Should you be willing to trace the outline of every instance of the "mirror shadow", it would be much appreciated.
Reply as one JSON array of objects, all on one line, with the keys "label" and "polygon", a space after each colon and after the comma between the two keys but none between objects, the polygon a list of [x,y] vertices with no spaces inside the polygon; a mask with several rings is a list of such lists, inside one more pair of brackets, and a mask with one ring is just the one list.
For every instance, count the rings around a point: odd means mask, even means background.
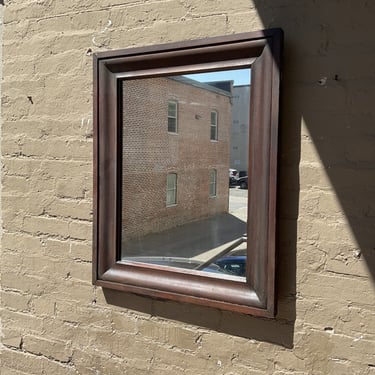
[{"label": "mirror shadow", "polygon": [[[171,301],[152,299],[138,295],[103,288],[104,296],[107,303],[120,307],[147,314],[149,318],[156,316],[160,318],[177,321],[211,330],[228,335],[228,341],[233,336],[275,344],[287,348],[293,348],[293,342],[294,326],[287,321],[282,319],[266,319],[238,313],[225,311],[208,307]],[[223,335],[222,340],[222,346],[227,338]]]},{"label": "mirror shadow", "polygon": [[[281,127],[279,143],[280,154],[278,210],[278,233],[277,237],[278,249],[277,280],[278,294],[278,311],[275,319],[266,319],[238,313],[225,311],[213,308],[178,302],[153,299],[133,294],[103,288],[104,295],[107,303],[146,314],[150,317],[156,316],[160,318],[182,322],[228,335],[275,344],[287,348],[293,348],[294,342],[295,300],[295,281],[296,259],[295,255],[297,232],[296,220],[298,216],[299,186],[298,164],[300,157],[300,134],[299,119],[292,117],[287,113],[281,113],[281,124],[287,123],[289,127]],[[198,221],[188,224],[201,229],[202,240],[213,243],[216,237],[224,242],[231,241],[233,232],[233,238],[240,237],[246,227],[243,221],[229,214],[229,220],[238,231],[231,229],[226,234],[216,229],[212,219],[206,219],[212,226],[211,236],[206,236]],[[166,254],[173,255],[173,247],[169,244],[171,238],[163,238],[163,233],[145,235],[141,242],[134,241],[135,252],[129,249],[124,251],[123,256],[134,254],[144,246],[150,249],[165,247]],[[233,184],[229,189],[229,195],[233,195],[233,209],[241,209],[241,198],[235,198],[236,194],[240,195],[247,190]],[[171,229],[168,235],[176,237],[179,231],[183,231],[183,226]],[[206,250],[198,246],[193,252],[193,256],[197,256]],[[191,240],[188,236],[181,236],[182,241]],[[237,129],[241,136],[241,120]],[[159,246],[154,246],[153,241],[157,242]],[[180,242],[176,248],[182,247]],[[222,343],[225,345],[225,336]]]}]

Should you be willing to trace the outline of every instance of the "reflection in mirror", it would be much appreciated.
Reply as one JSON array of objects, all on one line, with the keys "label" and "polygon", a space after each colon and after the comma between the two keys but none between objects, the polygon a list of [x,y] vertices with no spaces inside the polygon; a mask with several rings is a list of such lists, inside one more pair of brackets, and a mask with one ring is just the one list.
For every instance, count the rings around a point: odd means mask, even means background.
[{"label": "reflection in mirror", "polygon": [[123,164],[122,169],[122,260],[197,270],[209,273],[214,276],[245,281],[246,257],[247,189],[250,76],[250,68],[244,69],[164,77],[129,79],[122,81]]}]

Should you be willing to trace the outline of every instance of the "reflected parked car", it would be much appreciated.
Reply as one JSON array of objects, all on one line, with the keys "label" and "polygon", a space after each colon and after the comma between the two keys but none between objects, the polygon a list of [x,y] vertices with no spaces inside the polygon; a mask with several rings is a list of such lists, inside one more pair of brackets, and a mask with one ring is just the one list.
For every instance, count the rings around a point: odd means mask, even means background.
[{"label": "reflected parked car", "polygon": [[245,277],[246,275],[246,256],[225,256],[215,261],[216,266],[217,265],[224,270],[229,273],[231,273],[237,276]]},{"label": "reflected parked car", "polygon": [[194,270],[194,269],[212,273],[223,274],[235,276],[237,274],[231,271],[229,267],[225,268],[216,263],[207,264],[204,268],[200,269],[199,266],[203,265],[204,262],[189,258],[178,257],[160,256],[151,256],[149,257],[143,256],[139,257],[126,257],[121,260],[127,261],[144,263],[172,267],[182,268]]},{"label": "reflected parked car", "polygon": [[237,183],[241,189],[248,189],[248,176],[244,176],[246,177],[242,177],[238,179]]},{"label": "reflected parked car", "polygon": [[235,169],[230,168],[229,171],[229,185],[232,186],[232,185],[236,185],[239,177],[239,174],[237,170]]}]

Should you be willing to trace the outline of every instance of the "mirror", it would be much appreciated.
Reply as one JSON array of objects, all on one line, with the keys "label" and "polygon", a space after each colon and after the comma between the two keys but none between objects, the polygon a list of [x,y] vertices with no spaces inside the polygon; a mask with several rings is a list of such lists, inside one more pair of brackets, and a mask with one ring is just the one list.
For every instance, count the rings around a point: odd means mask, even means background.
[{"label": "mirror", "polygon": [[[273,317],[275,313],[276,226],[278,130],[279,96],[282,32],[279,28],[261,31],[102,52],[94,54],[93,71],[94,114],[93,267],[93,283],[103,288],[124,292],[123,297],[127,299],[128,293],[265,317]],[[234,255],[238,255],[245,267],[236,264]],[[244,82],[238,81],[238,76],[248,77]],[[247,95],[251,90],[251,106]],[[247,189],[246,172],[250,183]],[[236,91],[243,85],[243,92]]]},{"label": "mirror", "polygon": [[194,73],[193,74],[125,79],[120,82],[121,98],[122,148],[121,261],[143,263],[207,272],[219,278],[233,278],[246,282],[247,244],[248,180],[248,156],[250,85],[251,72],[250,68]]}]

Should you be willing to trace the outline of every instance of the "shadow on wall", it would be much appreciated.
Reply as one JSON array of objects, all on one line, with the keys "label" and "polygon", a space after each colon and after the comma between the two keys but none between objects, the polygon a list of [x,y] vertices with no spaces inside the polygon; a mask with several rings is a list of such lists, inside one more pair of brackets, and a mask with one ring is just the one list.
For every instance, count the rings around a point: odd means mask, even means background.
[{"label": "shadow on wall", "polygon": [[[216,309],[167,301],[155,300],[130,294],[121,293],[111,290],[104,290],[106,301],[111,304],[146,313],[152,316],[157,316],[207,328],[213,330],[235,336],[269,342],[289,348],[293,348],[294,324],[296,314],[295,310],[296,282],[296,247],[299,192],[299,177],[298,170],[300,155],[300,142],[301,136],[300,121],[288,122],[286,127],[286,123],[282,117],[280,128],[280,152],[281,158],[279,178],[280,186],[278,200],[279,204],[278,213],[278,250],[277,281],[278,311],[276,319],[264,319],[231,312],[221,311]],[[278,28],[283,25],[272,25]],[[285,106],[290,106],[287,100]]]},{"label": "shadow on wall", "polygon": [[128,309],[142,312],[150,315],[182,322],[189,324],[198,326],[230,335],[268,342],[283,346],[289,348],[293,347],[293,323],[277,319],[273,320],[257,318],[241,314],[226,312],[216,309],[189,304],[158,300],[154,300],[146,297],[134,295],[113,290],[103,289],[107,303]]},{"label": "shadow on wall", "polygon": [[[375,12],[375,4],[368,2],[294,2],[290,5],[277,5],[271,0],[253,0],[265,28],[281,27],[284,31],[284,45],[279,172],[278,262],[277,266],[278,310],[276,319],[268,320],[191,305],[153,300],[128,294],[105,290],[107,302],[143,312],[200,326],[232,335],[275,343],[289,348],[293,347],[294,322],[296,317],[296,269],[297,223],[300,202],[303,214],[299,219],[299,232],[298,247],[303,251],[311,251],[313,257],[320,254],[311,264],[306,261],[303,265],[307,269],[323,267],[329,272],[357,275],[364,268],[356,267],[359,257],[365,261],[371,275],[375,280],[375,144],[375,130],[373,123],[375,108],[375,76],[371,73],[375,64],[375,56],[370,53],[364,54],[366,44],[370,45],[375,25],[370,17]],[[299,171],[301,152],[303,162]],[[365,30],[361,25],[368,25]]]},{"label": "shadow on wall", "polygon": [[[375,9],[374,2],[293,2],[293,6],[276,6],[271,0],[253,0],[265,27],[280,27],[284,29],[283,104],[282,130],[290,137],[282,142],[281,171],[281,189],[284,190],[289,167],[298,161],[302,142],[302,153],[300,202],[303,215],[300,219],[299,230],[305,242],[299,242],[299,248],[307,248],[313,244],[314,251],[325,254],[325,270],[329,272],[367,276],[366,271],[358,264],[359,258],[364,261],[373,280],[375,280],[375,129],[373,125],[375,112],[375,78],[374,73],[375,57],[371,50],[373,43],[371,35],[375,32],[375,26],[372,20]],[[323,168],[314,164],[319,158]],[[281,251],[281,263],[286,254]],[[293,181],[294,187],[298,186],[297,181]]]}]

